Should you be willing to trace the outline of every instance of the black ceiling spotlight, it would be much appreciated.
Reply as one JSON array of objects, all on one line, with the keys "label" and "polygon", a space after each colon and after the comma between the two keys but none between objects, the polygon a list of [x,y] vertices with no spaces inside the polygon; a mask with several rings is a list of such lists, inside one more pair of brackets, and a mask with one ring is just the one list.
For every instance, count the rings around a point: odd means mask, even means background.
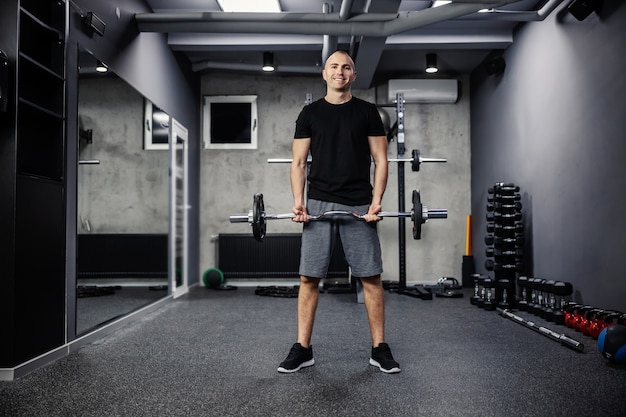
[{"label": "black ceiling spotlight", "polygon": [[273,52],[264,52],[263,55],[263,65],[262,70],[266,72],[271,72],[275,70],[274,63],[274,57]]},{"label": "black ceiling spotlight", "polygon": [[426,57],[426,67],[425,72],[431,74],[437,73],[438,72],[437,61],[437,55],[433,53],[429,53]]},{"label": "black ceiling spotlight", "polygon": [[567,9],[570,14],[574,16],[577,20],[582,21],[588,17],[591,13],[595,11],[599,11],[600,7],[601,0],[573,0],[569,5]]},{"label": "black ceiling spotlight", "polygon": [[96,69],[97,72],[100,73],[104,73],[108,72],[108,66],[103,62],[99,60],[97,60]]}]

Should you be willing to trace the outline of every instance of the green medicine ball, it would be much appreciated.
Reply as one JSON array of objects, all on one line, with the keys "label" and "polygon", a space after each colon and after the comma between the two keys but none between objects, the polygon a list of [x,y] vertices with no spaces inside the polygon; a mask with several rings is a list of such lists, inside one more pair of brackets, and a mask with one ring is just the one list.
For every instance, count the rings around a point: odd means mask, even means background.
[{"label": "green medicine ball", "polygon": [[209,268],[204,272],[203,277],[203,282],[206,287],[211,288],[216,288],[221,286],[224,282],[224,276],[221,270],[217,268]]}]

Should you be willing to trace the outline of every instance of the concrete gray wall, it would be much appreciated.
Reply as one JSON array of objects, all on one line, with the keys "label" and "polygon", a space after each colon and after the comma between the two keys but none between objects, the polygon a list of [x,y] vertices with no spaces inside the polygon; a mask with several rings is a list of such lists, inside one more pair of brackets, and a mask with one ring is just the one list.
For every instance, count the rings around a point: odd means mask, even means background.
[{"label": "concrete gray wall", "polygon": [[[247,224],[230,224],[227,217],[232,213],[247,213],[251,208],[254,193],[263,192],[265,199],[265,208],[267,213],[289,213],[293,204],[289,182],[289,164],[267,164],[267,158],[290,158],[296,117],[304,104],[306,93],[312,93],[314,101],[324,96],[326,90],[321,77],[278,77],[217,74],[205,74],[202,79],[202,95],[258,95],[259,134],[257,150],[201,150],[200,208],[200,272],[217,265],[214,258],[215,248],[211,238],[220,233],[251,233]],[[411,209],[411,189],[420,188],[423,203],[433,208],[446,208],[450,211],[448,220],[431,220],[423,227],[422,240],[412,240],[411,223],[406,222],[407,248],[407,283],[432,283],[442,276],[461,277],[461,262],[465,247],[465,221],[470,209],[470,161],[469,78],[461,79],[462,90],[457,104],[406,104],[406,158],[410,158],[411,149],[420,149],[423,156],[448,158],[448,164],[423,164],[419,173],[412,172],[408,163],[405,167],[406,211]],[[386,218],[380,225],[380,234],[383,247],[384,279],[398,280],[398,219]],[[384,211],[397,211],[397,166],[390,164],[388,185],[383,204]],[[386,87],[382,86],[365,91],[355,90],[353,95],[380,104],[386,103]],[[268,222],[268,233],[299,233],[302,227],[286,220]],[[389,147],[389,158],[398,156],[394,141]],[[396,117],[394,108],[387,109],[393,123]]]},{"label": "concrete gray wall", "polygon": [[143,150],[144,97],[120,78],[100,77],[81,80],[79,84],[79,114],[83,129],[93,129],[93,137],[91,145],[81,140],[79,150],[79,160],[100,159],[100,165],[78,165],[77,192],[78,233],[168,233],[169,216],[168,209],[169,154],[168,150]]},{"label": "concrete gray wall", "polygon": [[488,76],[478,69],[472,76],[472,210],[477,220],[473,242],[478,269],[484,272],[485,207],[488,187],[497,181],[515,182],[521,186],[527,238],[525,275],[572,282],[576,300],[602,308],[626,310],[626,256],[626,217],[622,214],[626,201],[626,171],[623,166],[626,155],[626,120],[624,113],[626,82],[623,72],[626,61],[623,49],[626,39],[626,3],[605,1],[601,12],[579,22],[567,13],[565,4],[543,22],[528,23],[516,33],[514,44],[506,52],[507,69],[502,76]]}]

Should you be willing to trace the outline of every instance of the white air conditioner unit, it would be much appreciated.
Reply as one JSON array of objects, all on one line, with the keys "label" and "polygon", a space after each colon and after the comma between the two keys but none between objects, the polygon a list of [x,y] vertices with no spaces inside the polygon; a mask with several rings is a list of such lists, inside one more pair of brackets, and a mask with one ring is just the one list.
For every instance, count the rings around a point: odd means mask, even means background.
[{"label": "white air conditioner unit", "polygon": [[405,103],[445,103],[452,104],[457,102],[459,94],[459,81],[452,79],[393,79],[388,81],[388,103],[394,103],[396,99],[396,93],[403,92]]}]

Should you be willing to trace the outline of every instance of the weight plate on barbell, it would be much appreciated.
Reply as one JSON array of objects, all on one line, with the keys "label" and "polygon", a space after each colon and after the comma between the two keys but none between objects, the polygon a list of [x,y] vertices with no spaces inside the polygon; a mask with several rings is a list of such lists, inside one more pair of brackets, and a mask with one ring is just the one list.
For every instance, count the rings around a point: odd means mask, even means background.
[{"label": "weight plate on barbell", "polygon": [[421,161],[420,158],[420,152],[418,149],[414,149],[413,151],[412,149],[412,157],[411,168],[413,172],[419,172],[420,168]]},{"label": "weight plate on barbell", "polygon": [[413,190],[412,197],[413,207],[412,214],[411,218],[413,222],[413,239],[417,240],[421,239],[421,226],[423,222],[422,207],[420,194],[418,190]]},{"label": "weight plate on barbell", "polygon": [[259,193],[254,195],[253,206],[252,227],[254,238],[261,243],[266,233],[266,225],[264,216],[265,212],[263,198],[263,194]]}]

